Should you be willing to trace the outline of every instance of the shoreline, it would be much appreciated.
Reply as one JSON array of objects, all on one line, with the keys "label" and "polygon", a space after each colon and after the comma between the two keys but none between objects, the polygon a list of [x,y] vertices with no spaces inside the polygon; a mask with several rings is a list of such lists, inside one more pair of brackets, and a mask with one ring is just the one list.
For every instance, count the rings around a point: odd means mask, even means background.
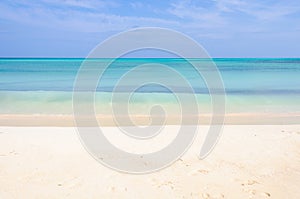
[{"label": "shoreline", "polygon": [[[73,115],[53,114],[54,115],[46,114],[0,114],[0,126],[42,126],[75,127],[74,117]],[[226,113],[224,124],[227,125],[295,125],[299,124],[300,118],[300,113],[292,113],[294,114],[286,113]],[[97,115],[96,117],[101,126],[117,126],[115,121],[113,117],[109,115]],[[131,118],[135,125],[149,125],[152,119],[147,115],[130,115]],[[181,124],[181,118],[177,115],[172,115],[166,117],[165,125],[177,125]],[[200,114],[198,126],[199,125],[206,125],[210,124],[211,118],[211,114]],[[194,121],[196,121],[194,116],[190,116],[190,122],[182,125],[197,125]],[[156,119],[162,119],[159,121],[165,121],[160,117],[156,117]],[[158,125],[161,123],[154,123],[150,125]],[[128,126],[132,126],[132,124],[128,124]]]}]

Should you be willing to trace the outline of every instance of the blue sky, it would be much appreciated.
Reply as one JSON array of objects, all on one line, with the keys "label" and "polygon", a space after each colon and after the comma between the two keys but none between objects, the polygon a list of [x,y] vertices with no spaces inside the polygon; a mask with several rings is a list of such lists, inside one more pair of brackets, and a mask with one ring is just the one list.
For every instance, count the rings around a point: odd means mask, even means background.
[{"label": "blue sky", "polygon": [[195,1],[189,0],[146,0],[142,1],[102,0],[89,0],[85,1],[73,0],[1,0],[0,5],[0,57],[84,57],[101,41],[116,33],[137,27],[154,26],[169,28],[185,33],[203,45],[212,57],[300,57],[300,1],[294,0],[202,0]]}]

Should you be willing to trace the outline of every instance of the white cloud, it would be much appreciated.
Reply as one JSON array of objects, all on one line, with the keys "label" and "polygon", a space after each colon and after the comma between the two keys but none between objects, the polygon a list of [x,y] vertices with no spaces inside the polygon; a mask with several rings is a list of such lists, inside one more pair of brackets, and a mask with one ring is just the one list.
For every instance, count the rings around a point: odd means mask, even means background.
[{"label": "white cloud", "polygon": [[[187,33],[192,36],[216,38],[223,38],[233,35],[238,32],[254,32],[267,32],[276,26],[269,26],[265,22],[283,19],[300,10],[300,2],[292,1],[277,1],[272,4],[257,0],[252,1],[240,0],[211,0],[201,1],[183,0],[173,3],[167,8],[160,7],[148,8],[147,9],[153,12],[152,17],[130,16],[121,13],[115,14],[108,9],[117,7],[122,11],[122,6],[119,2],[104,0],[88,0],[84,1],[74,0],[51,0],[29,1],[21,0],[19,1],[10,1],[10,3],[0,2],[0,8],[1,14],[0,18],[16,22],[20,24],[31,26],[52,28],[55,30],[67,30],[81,32],[94,32],[121,31],[132,27],[157,26],[175,29]],[[129,6],[133,9],[142,9],[147,7],[146,4],[136,1],[129,3]],[[252,23],[248,24],[238,18],[242,15],[248,18]],[[289,19],[290,22],[298,19]]]},{"label": "white cloud", "polygon": [[144,6],[146,5],[141,2],[132,2],[131,1],[130,6],[135,9],[140,9],[146,7]]},{"label": "white cloud", "polygon": [[268,1],[269,2],[261,1],[256,1],[236,0],[216,0],[216,7],[222,12],[240,12],[256,18],[260,20],[275,20],[300,11],[300,2],[294,1],[272,1],[274,2]]},{"label": "white cloud", "polygon": [[[115,31],[119,31],[133,27],[142,26],[154,26],[171,27],[178,26],[178,22],[170,20],[151,17],[124,16],[107,13],[100,10],[96,11],[90,11],[79,9],[73,9],[69,7],[68,9],[62,9],[60,1],[56,0],[52,1],[48,0],[43,0],[37,4],[36,2],[29,4],[25,4],[28,6],[22,6],[16,7],[5,5],[0,3],[0,10],[2,11],[1,18],[14,21],[22,24],[26,24],[31,26],[35,26],[53,28],[62,30],[66,30],[84,32],[96,32]],[[79,1],[72,0],[62,1],[64,6],[74,6],[84,8],[93,8],[99,1],[91,0],[81,4]],[[116,6],[116,3],[111,2],[111,6]],[[60,5],[60,6],[57,10],[57,6]],[[19,4],[23,3],[25,2],[19,2]]]},{"label": "white cloud", "polygon": [[184,0],[176,3],[172,3],[170,9],[169,7],[168,12],[182,19],[187,19],[200,22],[204,22],[216,24],[220,24],[219,25],[224,23],[224,21],[220,15],[221,14],[214,9],[210,9],[196,5],[193,4],[192,1]]},{"label": "white cloud", "polygon": [[296,29],[295,24],[300,24],[299,19],[296,19],[288,15],[298,13],[300,16],[300,1],[297,2],[288,0],[284,1],[273,0],[265,1],[255,0],[251,1],[243,0],[211,0],[203,1],[181,0],[171,4],[168,10],[169,13],[178,18],[182,25],[182,27],[190,32],[194,35],[198,35],[200,37],[221,38],[232,37],[236,34],[241,33],[247,33],[251,34],[262,33],[268,34],[268,32],[283,31],[277,28],[281,26],[286,26],[286,24],[292,24]]},{"label": "white cloud", "polygon": [[200,3],[196,4],[197,1],[187,0],[182,0],[175,3],[172,3],[170,8],[168,11],[172,14],[180,18],[190,19],[195,20],[207,20],[213,22],[224,22],[226,18],[226,13],[235,13],[237,17],[238,13],[243,13],[258,19],[267,20],[272,20],[280,18],[300,11],[300,2],[294,1],[274,1],[272,4],[270,1],[267,3],[263,1],[257,1],[235,0],[208,0],[211,4],[211,6],[201,5]]}]

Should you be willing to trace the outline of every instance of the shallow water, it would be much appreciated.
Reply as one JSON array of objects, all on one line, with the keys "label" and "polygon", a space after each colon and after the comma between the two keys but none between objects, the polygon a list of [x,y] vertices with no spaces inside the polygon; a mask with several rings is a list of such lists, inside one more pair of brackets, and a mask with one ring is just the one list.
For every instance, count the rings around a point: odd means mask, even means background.
[{"label": "shallow water", "polygon": [[[227,59],[213,59],[221,74],[226,91],[226,109],[228,113],[251,113],[255,112],[272,113],[300,113],[300,59]],[[0,114],[72,114],[72,94],[74,82],[78,71],[84,59],[42,59],[0,59]],[[137,66],[152,63],[152,65],[146,65],[142,71],[135,73],[132,79],[120,85],[118,92],[126,93],[133,89],[137,80],[154,77],[158,80],[169,82],[176,89],[174,93],[158,84],[148,84],[136,90],[129,102],[132,113],[139,114],[146,114],[154,104],[160,104],[172,113],[177,113],[180,107],[175,94],[179,93],[189,95],[188,89],[167,73],[161,73],[157,70],[153,70],[153,65],[163,64],[180,74],[190,84],[197,99],[199,112],[210,112],[211,102],[208,90],[205,83],[201,77],[187,61],[182,59],[140,59],[119,59],[113,62],[104,73],[96,89],[95,102],[96,111],[102,114],[110,114],[112,104],[111,100],[112,92],[121,77]],[[192,62],[201,64],[204,60],[197,60],[193,59]],[[128,103],[116,98],[113,102]],[[101,59],[94,67],[101,67]],[[203,70],[210,71],[210,67]]]}]

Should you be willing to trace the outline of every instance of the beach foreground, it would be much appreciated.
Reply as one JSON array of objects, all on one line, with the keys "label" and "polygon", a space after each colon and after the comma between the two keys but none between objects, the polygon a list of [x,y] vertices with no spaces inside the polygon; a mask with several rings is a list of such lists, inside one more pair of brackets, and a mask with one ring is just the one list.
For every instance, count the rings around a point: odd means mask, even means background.
[{"label": "beach foreground", "polygon": [[[0,127],[0,198],[126,198],[291,198],[298,198],[300,194],[299,186],[300,182],[300,125],[275,125],[271,126],[259,125],[227,125],[218,144],[212,153],[202,161],[197,158],[199,152],[207,130],[209,126],[200,126],[199,133],[193,145],[183,157],[167,168],[157,172],[143,175],[136,175],[121,173],[110,169],[104,166],[91,157],[81,144],[74,127]],[[145,145],[144,149],[138,149],[139,146],[128,143],[124,143],[126,139],[117,139],[116,144],[121,145],[131,151],[155,149],[165,141]],[[113,137],[118,136],[116,127],[107,127],[103,129]],[[175,130],[179,126],[168,126],[166,131],[168,135],[174,134]],[[167,135],[161,139],[168,139]]]}]

